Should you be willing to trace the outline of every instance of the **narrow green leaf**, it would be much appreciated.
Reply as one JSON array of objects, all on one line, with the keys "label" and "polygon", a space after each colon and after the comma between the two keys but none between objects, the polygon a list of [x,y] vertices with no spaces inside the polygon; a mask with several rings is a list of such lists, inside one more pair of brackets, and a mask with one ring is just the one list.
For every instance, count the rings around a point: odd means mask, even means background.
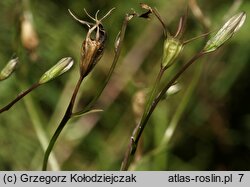
[{"label": "narrow green leaf", "polygon": [[91,109],[93,110],[83,111],[77,112],[72,114],[72,117],[80,117],[85,115],[94,113],[103,112],[103,110],[101,109]]}]

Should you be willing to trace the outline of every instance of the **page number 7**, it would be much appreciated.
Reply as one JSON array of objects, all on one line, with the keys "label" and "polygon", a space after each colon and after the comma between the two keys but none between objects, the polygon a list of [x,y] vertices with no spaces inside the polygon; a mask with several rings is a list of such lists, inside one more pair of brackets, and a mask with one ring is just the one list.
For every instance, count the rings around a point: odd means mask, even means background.
[{"label": "page number 7", "polygon": [[239,182],[243,182],[242,181],[244,174],[238,174],[240,178],[239,177]]}]

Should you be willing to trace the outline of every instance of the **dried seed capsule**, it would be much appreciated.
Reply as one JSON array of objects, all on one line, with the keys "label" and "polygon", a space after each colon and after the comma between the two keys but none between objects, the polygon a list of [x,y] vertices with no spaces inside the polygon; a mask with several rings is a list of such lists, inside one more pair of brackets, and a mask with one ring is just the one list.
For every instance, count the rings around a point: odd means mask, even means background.
[{"label": "dried seed capsule", "polygon": [[78,19],[69,9],[69,11],[73,18],[83,24],[88,26],[89,29],[86,38],[83,42],[81,50],[80,68],[80,72],[81,76],[87,76],[92,70],[102,56],[104,49],[107,36],[102,24],[101,21],[107,17],[114,9],[113,7],[109,12],[100,19],[99,20],[97,16],[99,11],[97,11],[94,18],[88,14],[88,13],[85,9],[85,13],[96,23],[92,23]]},{"label": "dried seed capsule", "polygon": [[[81,51],[80,70],[81,75],[85,75],[84,76],[88,75],[100,59],[102,57],[104,49],[106,38],[106,33],[101,24],[97,25],[96,25],[90,29],[89,30],[85,40],[84,41],[82,45]],[[95,37],[94,39],[91,38],[91,34],[96,30]]]},{"label": "dried seed capsule", "polygon": [[72,58],[70,57],[65,57],[67,58],[62,58],[59,62],[47,71],[42,75],[39,81],[39,84],[42,84],[52,80],[53,79],[68,71],[73,65],[74,62]]},{"label": "dried seed capsule", "polygon": [[7,64],[2,70],[0,73],[0,81],[3,80],[7,79],[14,71],[16,67],[19,62],[19,61],[18,57],[14,57],[16,58],[11,59]]},{"label": "dried seed capsule", "polygon": [[240,12],[229,19],[215,35],[207,42],[203,50],[206,53],[211,52],[216,50],[221,46],[229,39],[241,28],[245,21],[246,17],[246,13],[244,12]]}]

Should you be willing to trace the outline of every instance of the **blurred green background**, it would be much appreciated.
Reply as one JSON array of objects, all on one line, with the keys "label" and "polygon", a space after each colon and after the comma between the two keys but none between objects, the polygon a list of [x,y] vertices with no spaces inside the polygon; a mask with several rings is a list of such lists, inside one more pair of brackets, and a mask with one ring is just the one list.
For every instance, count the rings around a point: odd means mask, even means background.
[{"label": "blurred green background", "polygon": [[[115,11],[103,21],[108,37],[105,52],[103,57],[89,77],[85,80],[81,88],[76,109],[81,109],[94,97],[96,90],[107,74],[114,55],[114,41],[121,27],[125,14],[133,9],[139,13],[143,13],[138,0],[116,0],[112,1],[104,0],[79,0],[75,1],[65,0],[25,0],[1,0],[0,5],[0,70],[4,67],[14,53],[19,57],[20,63],[14,74],[6,80],[0,82],[0,108],[8,103],[21,91],[27,88],[39,79],[42,74],[63,57],[70,56],[74,58],[75,62],[74,68],[64,75],[34,91],[8,111],[0,115],[0,170],[40,170],[47,141],[51,137],[63,115],[79,75],[78,63],[80,54],[80,48],[86,34],[86,28],[75,21],[69,14],[67,9],[71,9],[79,18],[90,21],[84,12],[84,8],[93,16],[98,9],[100,17],[112,8],[116,7]],[[250,170],[250,164],[250,74],[250,49],[249,22],[247,18],[244,26],[230,41],[216,52],[201,59],[188,69],[179,80],[181,91],[161,102],[151,118],[145,130],[141,147],[136,159],[131,168],[137,170]],[[133,111],[134,96],[138,91],[151,87],[159,70],[164,39],[161,24],[152,16],[150,20],[135,18],[129,24],[118,65],[109,84],[96,104],[95,108],[102,108],[104,112],[87,115],[70,121],[55,146],[51,169],[70,170],[119,170],[121,163],[133,129],[136,123],[136,116]],[[250,10],[250,1],[245,0],[198,0],[197,2],[205,15],[210,21],[209,30],[217,30],[227,18],[240,11],[244,10],[249,16]],[[143,2],[157,8],[169,30],[174,33],[177,27],[180,16],[185,13],[188,1],[182,0],[147,0]],[[167,73],[166,80],[174,74],[178,69],[183,64],[202,48],[205,42],[203,37],[187,45],[178,61]],[[200,35],[206,31],[190,9],[184,40]],[[25,12],[29,14],[28,20],[32,23],[34,30],[32,41],[26,43],[22,42],[21,31]],[[175,123],[177,127],[170,142],[158,151],[154,151],[161,143],[166,129],[170,123]],[[35,45],[26,46],[31,43]]]}]

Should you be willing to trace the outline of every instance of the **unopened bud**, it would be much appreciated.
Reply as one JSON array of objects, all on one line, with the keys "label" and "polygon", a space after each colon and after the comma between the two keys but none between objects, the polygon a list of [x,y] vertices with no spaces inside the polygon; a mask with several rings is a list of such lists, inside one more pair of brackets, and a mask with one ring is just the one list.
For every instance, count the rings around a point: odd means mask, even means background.
[{"label": "unopened bud", "polygon": [[182,86],[178,83],[174,83],[166,92],[162,98],[162,100],[164,100],[171,96],[172,96],[180,92],[182,88]]},{"label": "unopened bud", "polygon": [[245,21],[246,17],[246,13],[244,12],[240,12],[229,19],[215,35],[207,42],[203,50],[206,53],[212,52],[216,50],[221,46],[229,39],[241,28]]},{"label": "unopened bud", "polygon": [[33,50],[38,46],[39,42],[37,34],[34,28],[33,23],[32,14],[29,12],[25,12],[23,18],[21,22],[21,40],[24,47],[29,50]]},{"label": "unopened bud", "polygon": [[39,81],[39,84],[42,84],[52,80],[53,79],[61,75],[66,72],[72,67],[74,62],[72,58],[71,57],[68,57],[61,59],[58,63],[51,68],[43,74]]},{"label": "unopened bud", "polygon": [[180,85],[176,83],[176,84],[173,85],[167,90],[166,95],[168,96],[176,94],[181,90],[181,86]]},{"label": "unopened bud", "polygon": [[0,81],[7,79],[14,71],[16,67],[19,62],[19,61],[18,57],[14,57],[16,58],[11,59],[2,70],[0,73]]},{"label": "unopened bud", "polygon": [[169,36],[168,37],[164,43],[163,55],[162,66],[164,68],[171,66],[179,55],[183,48],[183,44],[179,41],[179,39]]}]

